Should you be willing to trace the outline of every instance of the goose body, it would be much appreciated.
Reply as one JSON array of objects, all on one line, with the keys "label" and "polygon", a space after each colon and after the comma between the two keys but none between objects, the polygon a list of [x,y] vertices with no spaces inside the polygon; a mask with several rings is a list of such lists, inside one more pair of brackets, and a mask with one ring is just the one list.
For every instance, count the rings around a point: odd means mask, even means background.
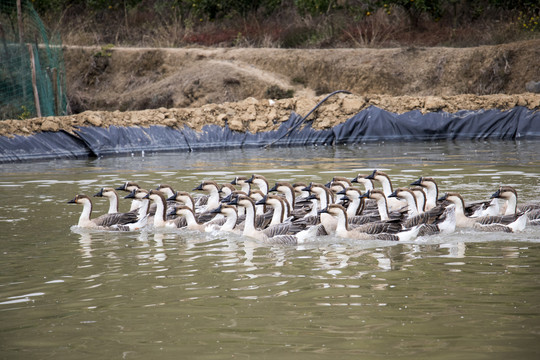
[{"label": "goose body", "polygon": [[540,225],[540,204],[529,204],[523,205],[518,207],[518,200],[517,191],[513,187],[509,186],[501,186],[491,197],[495,199],[501,199],[506,201],[506,207],[504,215],[513,215],[521,211],[527,212],[527,216],[530,224],[535,225]]},{"label": "goose body", "polygon": [[83,204],[83,209],[79,218],[78,226],[82,228],[99,229],[107,230],[108,229],[114,230],[114,226],[125,225],[137,222],[137,212],[104,214],[94,219],[91,219],[93,205],[91,199],[85,195],[79,194],[67,203]]},{"label": "goose body", "polygon": [[[515,222],[523,213],[519,214],[496,216],[492,216],[476,217],[474,218],[466,216],[465,211],[465,203],[461,195],[457,193],[450,192],[445,194],[440,200],[447,200],[453,203],[456,208],[456,227],[475,228],[485,231],[501,231],[501,225],[505,226]],[[518,226],[515,223],[513,231],[521,231],[525,227]]]},{"label": "goose body", "polygon": [[340,237],[357,240],[377,240],[408,241],[413,239],[418,235],[419,227],[409,230],[392,234],[388,233],[375,233],[377,234],[368,233],[359,228],[349,229],[346,211],[344,207],[338,204],[332,204],[322,211],[336,217],[337,223],[335,234]]}]

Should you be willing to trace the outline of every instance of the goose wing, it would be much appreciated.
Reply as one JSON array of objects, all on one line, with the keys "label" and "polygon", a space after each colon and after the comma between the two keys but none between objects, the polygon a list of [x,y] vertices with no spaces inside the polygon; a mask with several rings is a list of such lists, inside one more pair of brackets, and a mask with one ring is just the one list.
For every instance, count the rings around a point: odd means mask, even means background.
[{"label": "goose wing", "polygon": [[108,227],[115,225],[123,225],[131,223],[137,222],[137,211],[131,211],[126,213],[119,213],[105,214],[98,217],[92,220],[97,226]]},{"label": "goose wing", "polygon": [[401,223],[394,221],[381,221],[379,222],[373,222],[369,223],[353,228],[354,232],[363,232],[369,234],[391,233],[395,233],[399,232],[402,228]]}]

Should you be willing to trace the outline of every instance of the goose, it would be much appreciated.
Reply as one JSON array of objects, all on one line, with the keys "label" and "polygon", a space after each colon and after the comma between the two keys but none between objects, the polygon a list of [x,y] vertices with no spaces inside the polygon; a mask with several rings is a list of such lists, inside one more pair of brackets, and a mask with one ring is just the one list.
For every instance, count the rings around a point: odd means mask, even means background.
[{"label": "goose", "polygon": [[228,196],[229,195],[233,192],[237,190],[236,189],[234,186],[234,185],[227,183],[221,185],[221,189],[222,197]]},{"label": "goose", "polygon": [[[318,203],[318,210],[325,209],[329,205],[334,203],[334,198],[332,192],[322,184],[313,182],[307,187],[303,190],[309,191],[317,195]],[[320,223],[324,226],[326,233],[331,234],[335,232],[336,227],[337,223],[336,219],[332,216],[326,213],[319,213]]]},{"label": "goose", "polygon": [[[135,190],[140,188],[140,187],[137,183],[130,181],[126,181],[124,184],[116,188],[115,190],[122,191],[124,191],[130,193]],[[130,207],[129,211],[135,210],[141,206],[140,200],[138,199],[133,199]]]},{"label": "goose", "polygon": [[[137,215],[135,212],[105,214],[91,220],[92,209],[93,207],[91,199],[86,195],[82,194],[78,194],[71,200],[67,202],[70,204],[83,204],[83,209],[78,222],[78,227],[85,228],[107,230],[113,230],[117,229],[119,225],[126,225],[138,222]],[[139,224],[136,226],[140,226],[140,222]]]},{"label": "goose", "polygon": [[222,214],[225,218],[225,222],[220,226],[216,224],[208,226],[205,231],[214,230],[233,232],[239,234],[243,231],[236,226],[238,221],[237,207],[232,205],[221,203],[218,208],[211,211],[217,214]]},{"label": "goose", "polygon": [[292,213],[298,210],[303,210],[304,206],[300,206],[297,210],[296,205],[295,191],[292,185],[288,182],[276,182],[274,186],[268,192],[273,192],[275,191],[283,195],[286,201],[287,209],[286,208],[287,213],[286,215],[287,217],[292,215]]},{"label": "goose", "polygon": [[270,205],[271,208],[273,208],[272,217],[270,222],[268,226],[278,225],[283,223],[287,217],[287,208],[284,202],[285,200],[275,195],[265,195],[262,199],[258,200],[255,204],[256,206],[261,205]]},{"label": "goose", "polygon": [[522,213],[514,214],[510,215],[477,217],[473,218],[466,216],[464,211],[465,207],[465,203],[462,197],[459,193],[449,192],[442,196],[439,200],[443,201],[447,200],[456,205],[456,227],[473,228],[484,231],[508,231],[510,230],[503,230],[503,226],[510,226],[512,223],[511,231],[521,231],[526,227],[519,218],[524,214]]},{"label": "goose", "polygon": [[437,206],[426,212],[419,213],[418,210],[416,198],[413,191],[407,188],[398,188],[388,197],[395,197],[399,198],[404,199],[407,203],[409,215],[405,221],[404,219],[403,225],[406,229],[420,224],[431,224],[437,221],[441,216],[444,212],[445,208],[441,206]]},{"label": "goose", "polygon": [[348,223],[346,209],[342,206],[338,204],[331,204],[325,209],[321,210],[321,212],[330,214],[337,219],[337,224],[335,234],[340,237],[357,240],[381,240],[404,241],[409,241],[417,237],[420,226],[416,226],[415,228],[405,231],[397,232],[392,234],[390,233],[367,233],[360,228],[350,229]]},{"label": "goose", "polygon": [[246,210],[246,219],[244,228],[242,235],[269,243],[282,243],[297,244],[297,238],[292,235],[286,235],[286,229],[279,226],[275,226],[262,230],[257,229],[255,225],[255,202],[248,196],[240,194],[230,202],[229,205],[236,205],[240,207],[244,207]]},{"label": "goose", "polygon": [[364,192],[375,189],[374,188],[373,183],[371,178],[368,178],[368,175],[360,174],[359,173],[356,177],[351,180],[351,183],[358,183],[363,185],[364,187]]},{"label": "goose", "polygon": [[426,194],[424,190],[425,189],[420,186],[412,186],[410,189],[413,193],[416,199],[418,213],[422,213],[426,211]]},{"label": "goose", "polygon": [[247,194],[250,192],[251,188],[251,183],[247,182],[248,178],[244,176],[238,176],[233,180],[232,180],[230,184],[233,185],[240,186],[240,190]]},{"label": "goose", "polygon": [[[369,211],[364,212],[365,204],[365,199],[362,195],[362,192],[358,188],[350,187],[342,191],[344,198],[350,202],[346,209],[349,226],[353,226],[365,224],[367,223],[381,220],[380,215],[376,212]],[[401,213],[399,217],[401,218]]]},{"label": "goose", "polygon": [[[440,204],[439,191],[438,186],[435,180],[431,177],[420,177],[419,179],[409,185],[414,186],[419,186],[425,189],[426,198],[425,211],[428,211],[435,207],[439,205],[445,206],[449,204],[448,202]],[[487,208],[489,201],[483,201],[470,204],[466,204],[464,208],[464,213],[468,216],[477,216],[481,215],[481,212],[474,213],[477,211],[481,211]],[[488,215],[489,213],[484,214]]]},{"label": "goose", "polygon": [[198,212],[203,212],[212,210],[218,207],[220,203],[220,193],[221,187],[214,181],[206,180],[201,182],[198,186],[193,189],[193,191],[204,191],[208,193],[207,197],[204,198],[207,200],[201,200],[196,203],[196,206],[199,206]]},{"label": "goose", "polygon": [[513,215],[521,211],[528,211],[528,215],[529,223],[533,225],[540,225],[540,204],[530,203],[532,204],[526,204],[518,207],[518,200],[517,191],[513,187],[509,186],[501,186],[491,197],[495,199],[502,199],[506,201],[506,209],[504,215]]},{"label": "goose", "polygon": [[94,197],[106,197],[109,201],[109,208],[108,213],[110,214],[119,212],[118,209],[119,197],[116,191],[112,188],[101,188],[99,192],[94,195]]},{"label": "goose", "polygon": [[129,194],[124,197],[126,199],[131,199],[139,201],[141,205],[138,209],[138,220],[148,216],[148,221],[153,220],[153,214],[151,218],[149,212],[150,204],[150,200],[144,197],[148,194],[148,190],[136,188]]},{"label": "goose", "polygon": [[439,197],[438,192],[438,186],[434,179],[430,177],[421,177],[409,185],[414,186],[419,186],[425,189],[426,201],[425,206],[425,210],[429,210],[437,206],[437,202]]},{"label": "goose", "polygon": [[[174,213],[176,218],[177,213],[176,211],[177,203],[188,207],[195,213],[195,217],[198,223],[203,223],[207,222],[211,220],[215,217],[215,213],[212,213],[212,211],[203,212],[203,213],[196,212],[195,201],[190,193],[183,191],[176,191],[173,195],[167,198],[167,203],[173,202],[175,205],[169,205],[167,210],[168,214]],[[181,217],[178,224],[180,228],[181,227],[187,226],[187,221],[185,217]]]},{"label": "goose", "polygon": [[396,198],[388,198],[393,191],[392,183],[388,175],[382,171],[374,170],[373,173],[367,176],[366,179],[372,179],[377,181],[381,183],[383,190],[384,194],[387,198],[387,205],[390,210],[396,210],[400,209],[406,205],[406,203]]},{"label": "goose", "polygon": [[263,194],[263,195],[267,195],[269,190],[269,186],[268,182],[264,176],[260,175],[253,174],[251,178],[245,181],[250,184],[255,184]]},{"label": "goose", "polygon": [[[213,225],[218,226],[222,226],[225,222],[225,217],[222,218],[223,221],[217,220],[213,220],[209,222],[205,223],[199,223],[197,220],[193,211],[189,206],[181,205],[176,207],[175,211],[179,218],[185,218],[186,226],[176,226],[186,229],[190,230],[205,231],[209,231],[214,229]],[[182,221],[182,225],[184,224]]]},{"label": "goose", "polygon": [[154,228],[178,228],[181,224],[181,218],[169,219],[166,218],[166,209],[167,205],[165,196],[162,192],[158,190],[152,189],[142,199],[149,199],[153,201],[156,205],[156,210],[153,221]]}]

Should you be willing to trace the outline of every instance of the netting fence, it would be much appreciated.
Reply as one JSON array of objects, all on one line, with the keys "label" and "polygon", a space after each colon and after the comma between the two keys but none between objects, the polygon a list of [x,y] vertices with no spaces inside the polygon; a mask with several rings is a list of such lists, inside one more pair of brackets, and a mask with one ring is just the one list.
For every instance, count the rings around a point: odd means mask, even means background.
[{"label": "netting fence", "polygon": [[48,32],[29,0],[0,0],[0,119],[21,119],[37,117],[66,115],[68,110],[65,81],[65,71],[60,36]]}]

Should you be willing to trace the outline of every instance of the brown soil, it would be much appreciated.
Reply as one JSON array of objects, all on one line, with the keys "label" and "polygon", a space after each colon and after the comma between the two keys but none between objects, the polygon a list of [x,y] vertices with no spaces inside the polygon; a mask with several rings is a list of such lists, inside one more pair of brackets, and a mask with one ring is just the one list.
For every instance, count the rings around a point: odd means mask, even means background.
[{"label": "brown soil", "polygon": [[[315,128],[328,128],[340,123],[371,104],[396,113],[418,109],[424,112],[487,109],[508,109],[518,106],[540,109],[540,95],[526,92],[525,83],[540,80],[540,39],[503,45],[466,48],[323,49],[319,50],[238,48],[149,49],[123,48],[104,49],[85,47],[70,47],[64,51],[71,108],[81,113],[69,116],[22,120],[8,120],[0,122],[0,135],[29,134],[40,131],[72,131],[74,126],[146,126],[157,124],[174,127],[190,126],[198,130],[205,124],[229,125],[233,130],[254,132],[274,129],[294,111],[304,116],[328,93],[339,89],[351,91],[352,95],[339,94],[331,98],[311,116]],[[283,96],[294,91],[294,97],[272,101],[268,99]]]}]

